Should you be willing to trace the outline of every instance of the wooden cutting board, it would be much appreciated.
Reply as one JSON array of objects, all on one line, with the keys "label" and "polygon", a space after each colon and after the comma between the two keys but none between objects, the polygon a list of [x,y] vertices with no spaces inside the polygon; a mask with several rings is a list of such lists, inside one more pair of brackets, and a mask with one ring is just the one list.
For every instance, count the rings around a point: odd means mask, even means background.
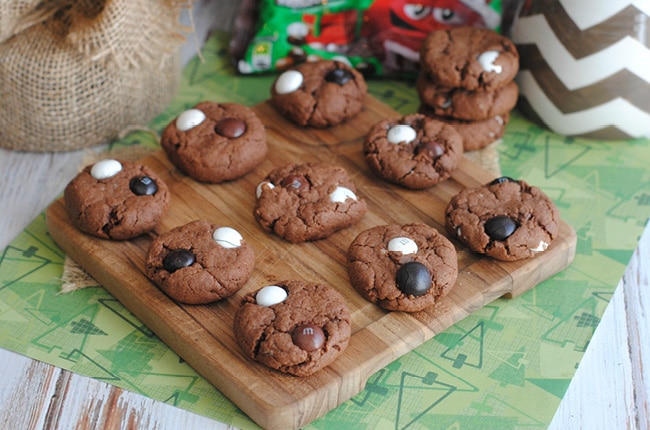
[{"label": "wooden cutting board", "polygon": [[[399,114],[369,95],[363,111],[350,122],[333,128],[318,130],[294,126],[277,113],[267,101],[253,108],[266,126],[269,151],[267,159],[245,177],[228,183],[212,185],[201,184],[180,173],[171,165],[161,150],[140,161],[156,170],[172,191],[172,206],[159,227],[153,232],[130,241],[116,242],[98,239],[79,232],[70,224],[61,199],[54,202],[46,212],[49,231],[56,243],[179,355],[262,427],[272,429],[298,428],[321,416],[361,391],[372,374],[481,307],[501,296],[516,296],[568,266],[575,256],[576,234],[570,226],[562,222],[559,235],[545,252],[531,259],[515,262],[501,262],[475,255],[457,241],[459,275],[457,284],[438,306],[415,314],[385,311],[361,298],[350,285],[345,263],[348,246],[361,231],[380,224],[422,222],[432,225],[444,234],[444,210],[450,198],[464,188],[481,185],[494,179],[493,175],[465,158],[450,180],[426,190],[412,191],[379,180],[367,169],[362,152],[362,140],[369,127],[383,118],[399,118]],[[332,365],[309,377],[300,378],[275,372],[246,358],[239,349],[232,332],[233,315],[243,294],[283,279],[301,279],[312,282],[325,282],[337,288],[347,300],[352,316],[353,332],[348,349]],[[144,276],[144,259],[152,237],[195,219],[203,219],[238,229],[256,251],[256,264],[253,276],[239,293],[219,303],[197,306],[176,304]],[[252,215],[257,184],[274,168],[288,162],[322,161],[343,166],[356,184],[359,194],[368,201],[369,210],[360,223],[321,241],[291,244],[261,229]]]}]

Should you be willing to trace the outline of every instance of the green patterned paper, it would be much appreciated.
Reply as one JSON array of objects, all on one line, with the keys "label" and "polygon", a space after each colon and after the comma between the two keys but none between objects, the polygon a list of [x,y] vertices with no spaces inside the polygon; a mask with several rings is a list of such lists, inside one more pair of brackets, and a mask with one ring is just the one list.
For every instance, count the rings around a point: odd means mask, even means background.
[{"label": "green patterned paper", "polygon": [[[635,247],[650,213],[650,140],[603,142],[569,139],[540,129],[515,113],[498,150],[503,174],[529,181],[543,189],[557,204],[564,220],[574,227],[578,236],[577,258],[569,268],[516,299],[500,299],[483,308],[373,375],[362,392],[307,427],[313,429],[349,429],[547,428]],[[67,294],[59,294],[64,255],[48,236],[42,214],[0,254],[0,347],[62,367],[239,427],[256,429],[256,425],[186,364],[105,290],[97,286]],[[272,76],[236,76],[226,54],[227,36],[218,35],[209,40],[202,53],[206,61],[193,60],[184,71],[182,87],[171,106],[150,125],[159,133],[178,113],[204,99],[253,105],[267,99]],[[401,113],[415,112],[419,101],[411,82],[378,80],[368,83],[372,94]],[[115,145],[121,147],[131,145],[156,147],[152,137],[145,133],[135,133]]]}]

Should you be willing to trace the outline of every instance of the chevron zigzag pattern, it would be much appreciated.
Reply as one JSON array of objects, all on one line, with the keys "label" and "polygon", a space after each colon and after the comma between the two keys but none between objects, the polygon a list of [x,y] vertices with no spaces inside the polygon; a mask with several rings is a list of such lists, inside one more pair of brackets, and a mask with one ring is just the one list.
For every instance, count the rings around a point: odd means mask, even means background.
[{"label": "chevron zigzag pattern", "polygon": [[580,111],[569,113],[564,113],[554,105],[529,71],[523,71],[515,78],[520,87],[525,87],[529,90],[526,96],[531,106],[550,129],[560,134],[567,135],[585,135],[599,129],[610,127],[615,127],[629,137],[640,137],[650,132],[650,113],[643,111],[622,98],[616,98],[603,103]]},{"label": "chevron zigzag pattern", "polygon": [[545,16],[540,14],[529,17],[522,18],[513,30],[513,38],[518,45],[533,44],[537,45],[547,63],[569,89],[574,89],[600,81],[624,69],[628,70],[650,84],[650,50],[637,40],[627,36],[613,44],[593,54],[577,60],[566,48],[549,25]]},{"label": "chevron zigzag pattern", "polygon": [[[650,47],[650,0],[591,1],[581,0],[539,0],[535,7],[542,12],[520,16],[512,29],[512,38],[520,51],[521,65],[517,79],[523,104],[534,112],[532,117],[556,132],[565,135],[609,139],[613,136],[620,138],[650,137]],[[580,9],[575,4],[583,4]]]},{"label": "chevron zigzag pattern", "polygon": [[650,16],[650,2],[647,0],[618,0],[614,1],[604,0],[561,0],[559,2],[579,28],[583,30],[594,26],[609,19],[620,11],[628,7],[632,7],[638,10],[641,15]]},{"label": "chevron zigzag pattern", "polygon": [[[571,15],[565,7],[555,7],[556,0],[536,0],[539,7],[546,7],[553,10],[553,19],[547,22],[559,39],[561,44],[577,59],[587,56],[606,48],[627,36],[640,41],[650,40],[650,25],[646,25],[643,14],[636,7],[629,5],[619,11],[613,11],[611,16],[586,28],[580,27],[573,18],[580,18]],[[599,2],[598,4],[605,3],[609,5],[616,4],[616,2]]]}]

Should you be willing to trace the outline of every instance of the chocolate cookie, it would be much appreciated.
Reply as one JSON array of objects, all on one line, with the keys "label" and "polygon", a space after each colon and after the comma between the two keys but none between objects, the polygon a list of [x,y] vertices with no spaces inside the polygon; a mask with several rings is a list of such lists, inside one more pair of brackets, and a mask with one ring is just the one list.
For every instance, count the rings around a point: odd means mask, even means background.
[{"label": "chocolate cookie", "polygon": [[436,115],[428,105],[420,104],[418,112],[432,119],[443,122],[453,127],[461,137],[464,151],[474,151],[485,147],[499,139],[504,135],[506,126],[510,118],[510,113],[505,113],[486,120],[472,121],[443,117]]},{"label": "chocolate cookie", "polygon": [[442,122],[431,119],[421,114],[411,114],[396,120],[383,120],[372,126],[365,138],[363,147],[365,159],[371,170],[378,176],[388,181],[413,189],[422,189],[436,184],[449,178],[453,170],[457,167],[463,152],[462,138],[453,127]]},{"label": "chocolate cookie", "polygon": [[368,208],[365,200],[357,196],[355,187],[344,168],[324,163],[308,163],[306,164],[290,164],[272,171],[266,177],[257,187],[257,200],[254,212],[255,218],[262,227],[293,243],[321,239],[326,237],[359,221]]},{"label": "chocolate cookie", "polygon": [[367,86],[362,74],[342,62],[332,61],[316,61],[303,63],[279,75],[271,87],[271,102],[278,111],[298,125],[319,128],[323,128],[339,124],[355,116],[361,111],[367,91]]},{"label": "chocolate cookie", "polygon": [[530,257],[546,250],[558,233],[559,211],[552,201],[538,188],[529,185],[523,181],[505,177],[501,177],[484,186],[464,190],[452,198],[446,209],[446,228],[451,235],[456,237],[473,251],[501,260],[512,261]]},{"label": "chocolate cookie", "polygon": [[401,225],[388,225],[378,226],[367,230],[358,235],[349,247],[348,256],[348,269],[351,283],[364,298],[388,310],[415,312],[429,307],[440,301],[455,284],[458,274],[457,256],[453,244],[433,227],[420,223]]},{"label": "chocolate cookie", "polygon": [[198,220],[175,228],[161,235],[152,241],[146,257],[145,266],[147,276],[163,291],[176,301],[189,304],[206,304],[226,298],[241,288],[248,280],[253,270],[255,257],[253,249],[234,228],[216,225],[206,221]]},{"label": "chocolate cookie", "polygon": [[416,81],[416,88],[421,102],[429,107],[431,112],[435,115],[463,120],[474,121],[486,120],[510,112],[515,106],[518,99],[518,85],[512,81],[492,91],[470,91],[460,88],[448,88],[438,86],[422,73]]},{"label": "chocolate cookie", "polygon": [[161,137],[161,145],[170,160],[179,170],[198,181],[210,183],[217,183],[238,178],[249,172],[265,159],[267,152],[266,134],[264,126],[254,112],[248,107],[234,103],[217,103],[205,101],[184,112],[166,126]]},{"label": "chocolate cookie", "polygon": [[425,39],[420,50],[421,71],[440,86],[451,88],[461,87],[470,91],[493,90],[512,81],[519,69],[519,55],[513,42],[507,38],[492,30],[472,27],[455,27],[449,29],[432,31]]},{"label": "chocolate cookie", "polygon": [[234,334],[237,341],[247,356],[273,369],[298,376],[310,375],[333,362],[347,347],[351,333],[350,313],[342,296],[334,289],[328,285],[291,280],[265,287],[244,297],[241,306],[237,311],[234,318]]},{"label": "chocolate cookie", "polygon": [[133,238],[154,229],[166,212],[170,204],[170,194],[167,186],[152,169],[144,165],[111,159],[106,159],[85,167],[66,187],[64,191],[65,208],[72,222],[79,230],[104,239],[124,240]]}]

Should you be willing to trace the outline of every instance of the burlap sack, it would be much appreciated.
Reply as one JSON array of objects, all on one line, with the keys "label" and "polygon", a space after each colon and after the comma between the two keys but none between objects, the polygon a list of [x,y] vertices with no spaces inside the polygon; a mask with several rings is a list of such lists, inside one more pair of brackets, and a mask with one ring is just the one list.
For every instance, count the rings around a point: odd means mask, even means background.
[{"label": "burlap sack", "polygon": [[[0,44],[0,147],[32,151],[56,151],[77,149],[106,142],[117,137],[120,131],[147,123],[162,111],[172,99],[180,80],[179,48],[184,39],[179,20],[182,7],[189,6],[188,1],[173,0],[40,0],[36,6],[24,4],[22,17],[11,17],[12,34]],[[0,0],[0,12],[4,14],[8,4],[17,2]],[[3,15],[0,21],[10,20]],[[12,13],[19,14],[15,7]]]},{"label": "burlap sack", "polygon": [[20,0],[8,1],[4,0],[0,2],[0,44],[15,34],[16,29],[22,18],[31,12],[42,0]]}]

